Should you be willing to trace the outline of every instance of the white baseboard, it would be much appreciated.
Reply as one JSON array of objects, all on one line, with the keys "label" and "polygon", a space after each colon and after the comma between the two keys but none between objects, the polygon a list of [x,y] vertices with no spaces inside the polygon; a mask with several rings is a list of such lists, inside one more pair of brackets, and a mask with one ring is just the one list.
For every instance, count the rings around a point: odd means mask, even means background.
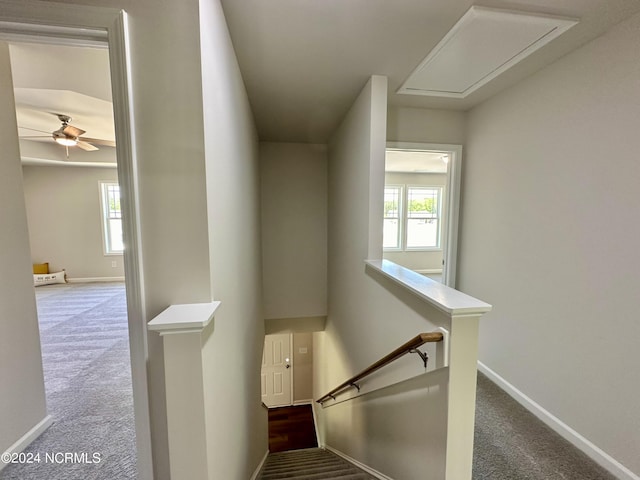
[{"label": "white baseboard", "polygon": [[313,405],[313,401],[312,399],[308,399],[306,400],[300,400],[294,401],[292,405],[294,406],[309,405]]},{"label": "white baseboard", "polygon": [[548,426],[588,456],[598,464],[610,472],[621,480],[640,480],[640,476],[634,473],[615,459],[546,410],[480,361],[478,363],[478,370],[489,378],[508,394]]},{"label": "white baseboard", "polygon": [[380,480],[393,480],[392,478],[387,476],[368,466],[358,461],[338,450],[324,444],[323,448],[332,452],[358,467],[376,478]]},{"label": "white baseboard", "polygon": [[267,450],[258,466],[250,478],[250,480],[256,480],[269,454],[269,450],[267,448]]},{"label": "white baseboard", "polygon": [[67,278],[67,283],[86,283],[109,282],[125,282],[125,276],[120,276],[118,277],[86,277],[82,278],[78,277],[72,278]]},{"label": "white baseboard", "polygon": [[[30,430],[7,449],[5,453],[13,454],[21,452],[45,431],[53,422],[53,418],[51,415],[47,415]],[[7,464],[0,460],[0,472]]]}]

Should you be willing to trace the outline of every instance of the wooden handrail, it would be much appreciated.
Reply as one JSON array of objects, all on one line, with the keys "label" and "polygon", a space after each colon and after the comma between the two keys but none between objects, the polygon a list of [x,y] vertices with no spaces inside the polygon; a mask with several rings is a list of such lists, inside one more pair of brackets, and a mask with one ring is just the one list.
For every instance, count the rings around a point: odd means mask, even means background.
[{"label": "wooden handrail", "polygon": [[423,344],[431,342],[439,342],[443,340],[443,334],[440,332],[431,332],[429,333],[421,333],[376,362],[371,365],[361,372],[338,386],[317,400],[317,403],[322,403],[331,398],[335,399],[335,395],[349,387],[354,387],[359,388],[356,382],[398,359],[406,354],[414,351]]}]

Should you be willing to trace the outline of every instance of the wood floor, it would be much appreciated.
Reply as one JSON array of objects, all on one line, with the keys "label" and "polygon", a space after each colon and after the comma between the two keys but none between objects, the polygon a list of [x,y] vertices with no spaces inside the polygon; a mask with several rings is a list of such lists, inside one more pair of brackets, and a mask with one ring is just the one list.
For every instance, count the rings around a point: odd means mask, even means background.
[{"label": "wood floor", "polygon": [[276,408],[269,409],[268,418],[269,442],[269,450],[271,453],[292,450],[317,447],[317,443],[313,418],[312,407],[309,405],[296,406]]}]

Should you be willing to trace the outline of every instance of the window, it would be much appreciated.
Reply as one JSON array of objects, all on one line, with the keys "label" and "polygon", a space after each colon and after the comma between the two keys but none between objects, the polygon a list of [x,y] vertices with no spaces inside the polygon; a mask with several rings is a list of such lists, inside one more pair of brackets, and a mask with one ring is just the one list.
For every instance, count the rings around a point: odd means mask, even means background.
[{"label": "window", "polygon": [[384,192],[384,220],[383,249],[388,250],[421,250],[438,249],[441,245],[441,209],[442,187],[422,186],[400,186],[386,185]]},{"label": "window", "polygon": [[400,236],[401,228],[400,215],[402,187],[398,186],[385,186],[384,193],[384,221],[383,248],[388,249],[401,249]]},{"label": "window", "polygon": [[407,190],[407,203],[408,207],[406,229],[406,249],[413,249],[436,248],[440,246],[439,236],[440,224],[440,202],[441,188],[427,187],[409,187]]},{"label": "window", "polygon": [[104,251],[106,255],[121,254],[124,249],[124,245],[122,231],[122,215],[120,201],[120,189],[118,184],[114,182],[100,182],[102,212],[103,214]]}]

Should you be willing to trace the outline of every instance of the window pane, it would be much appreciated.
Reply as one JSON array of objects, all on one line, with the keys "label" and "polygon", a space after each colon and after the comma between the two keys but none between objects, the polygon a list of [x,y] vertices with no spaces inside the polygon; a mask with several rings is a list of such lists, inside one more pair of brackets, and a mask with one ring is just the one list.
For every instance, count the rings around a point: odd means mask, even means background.
[{"label": "window pane", "polygon": [[409,188],[408,193],[408,218],[437,218],[438,210],[438,189],[426,188]]},{"label": "window pane", "polygon": [[384,194],[384,218],[393,217],[397,218],[399,214],[400,196],[400,187],[385,187]]},{"label": "window pane", "polygon": [[383,232],[383,248],[400,248],[400,219],[401,197],[402,189],[398,186],[385,186],[384,193],[384,217]]},{"label": "window pane", "polygon": [[109,231],[110,251],[123,251],[124,249],[122,229],[122,223],[121,219],[109,219]]},{"label": "window pane", "polygon": [[105,182],[101,182],[101,190],[102,194],[101,199],[104,230],[104,246],[105,254],[118,254],[123,252],[124,248],[122,229],[122,215],[120,197],[120,189],[118,183]]},{"label": "window pane", "polygon": [[440,187],[409,187],[407,193],[407,200],[408,204],[407,213],[407,219],[406,248],[436,248],[440,246],[440,225],[439,221],[441,189]]},{"label": "window pane", "polygon": [[384,219],[383,242],[383,248],[399,248],[399,223],[398,219]]},{"label": "window pane", "polygon": [[438,219],[409,218],[407,221],[407,248],[432,247],[438,247]]}]

